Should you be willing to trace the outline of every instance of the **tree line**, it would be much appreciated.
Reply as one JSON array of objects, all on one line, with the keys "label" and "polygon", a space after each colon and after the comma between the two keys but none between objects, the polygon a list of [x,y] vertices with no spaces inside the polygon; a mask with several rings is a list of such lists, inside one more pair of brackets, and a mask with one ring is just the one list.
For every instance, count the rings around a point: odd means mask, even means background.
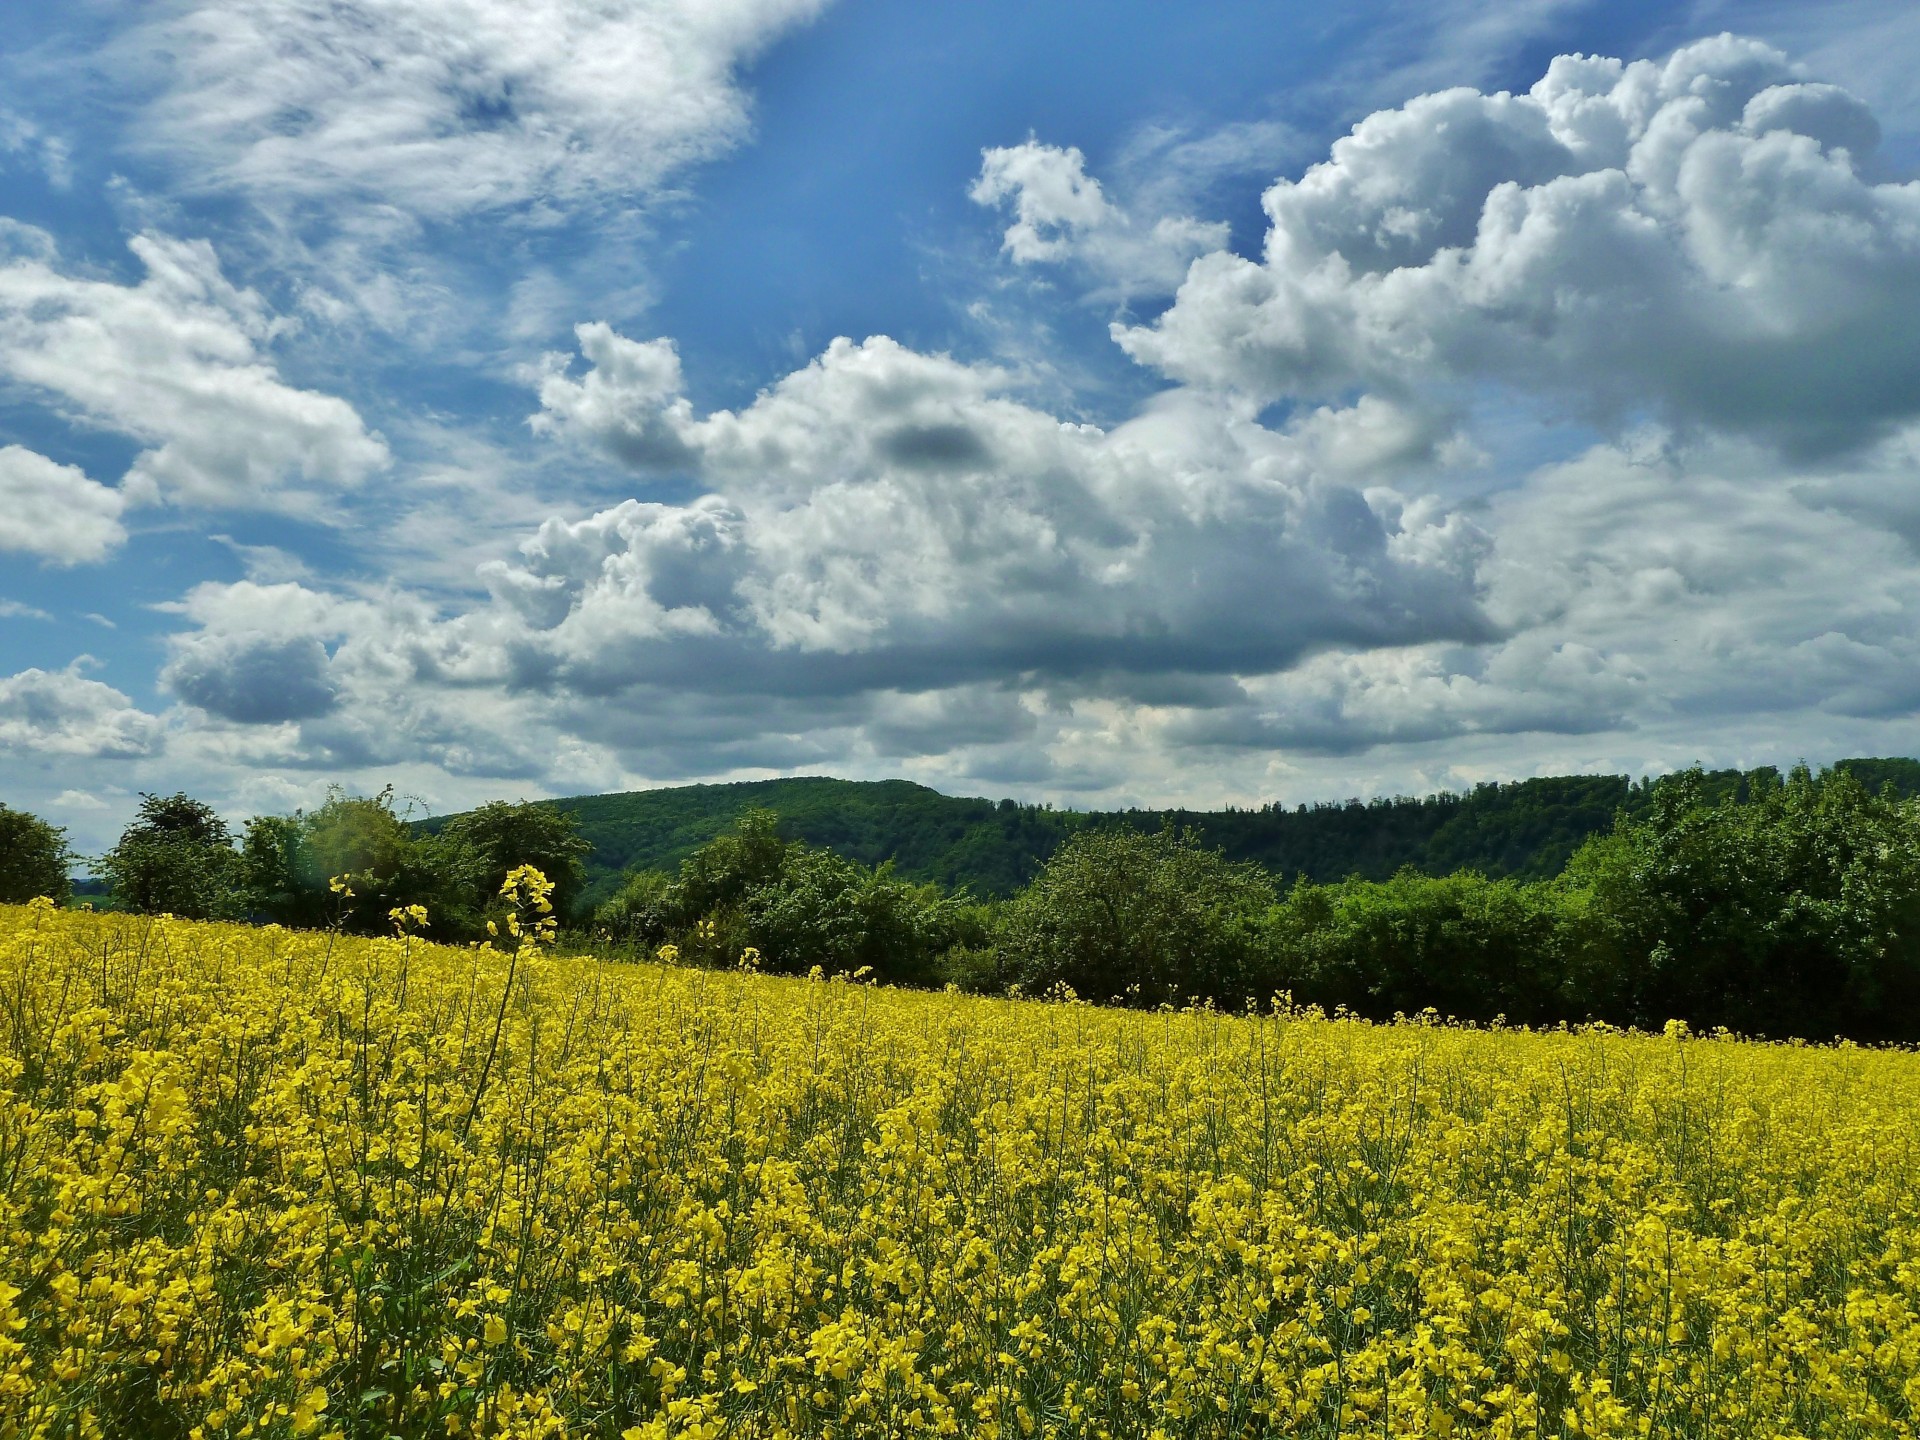
[{"label": "tree line", "polygon": [[[1126,1004],[1267,1004],[1275,996],[1379,1018],[1432,1010],[1460,1020],[1541,1025],[1598,1020],[1657,1029],[1669,1020],[1777,1037],[1920,1041],[1920,805],[1887,783],[1873,790],[1851,769],[1723,774],[1693,769],[1656,781],[1546,879],[1403,870],[1383,880],[1287,881],[1176,824],[1077,828],[1009,899],[993,899],[900,875],[793,837],[772,811],[752,810],[669,869],[637,868],[598,906],[583,899],[583,844],[568,813],[544,804],[484,806],[425,832],[406,823],[389,792],[370,798],[337,794],[310,813],[254,818],[235,836],[211,809],[183,795],[144,798],[137,819],[98,866],[116,903],[130,909],[379,932],[394,906],[425,904],[437,937],[456,941],[482,933],[487,905],[510,867],[531,862],[556,880],[555,900],[575,946],[607,955],[804,973],[867,973],[893,983],[1033,994],[1069,990],[1085,999]],[[0,900],[64,887],[66,859],[58,831],[18,812],[0,810]]]},{"label": "tree line", "polygon": [[1729,779],[1694,768],[1657,781],[1605,831],[1579,844],[1559,874],[1535,881],[1462,870],[1438,877],[1407,868],[1385,880],[1281,881],[1268,869],[1206,845],[1193,829],[1092,826],[1073,833],[1011,899],[993,902],[905,881],[781,837],[770,813],[752,814],[669,873],[637,871],[592,922],[604,942],[718,962],[751,946],[770,969],[871,967],[882,978],[989,992],[1070,990],[1083,999],[1124,1004],[1267,1004],[1276,996],[1380,1019],[1432,1010],[1459,1020],[1536,1025],[1595,1021],[1657,1029],[1670,1020],[1763,1036],[1920,1042],[1920,803],[1838,768],[1816,774],[1802,765],[1785,775],[1766,767]]},{"label": "tree line", "polygon": [[[433,835],[420,834],[407,821],[390,788],[370,798],[337,791],[312,811],[252,817],[238,833],[209,805],[185,794],[142,796],[136,815],[112,849],[92,863],[112,905],[125,910],[195,919],[242,920],[301,928],[337,927],[352,933],[385,934],[395,908],[424,906],[435,938],[458,942],[480,937],[509,870],[531,863],[554,882],[553,902],[559,911],[578,910],[586,849],[567,818],[542,805],[496,802],[458,816]],[[74,856],[62,831],[35,816],[0,806],[0,902],[19,903],[38,894],[67,900]]]}]

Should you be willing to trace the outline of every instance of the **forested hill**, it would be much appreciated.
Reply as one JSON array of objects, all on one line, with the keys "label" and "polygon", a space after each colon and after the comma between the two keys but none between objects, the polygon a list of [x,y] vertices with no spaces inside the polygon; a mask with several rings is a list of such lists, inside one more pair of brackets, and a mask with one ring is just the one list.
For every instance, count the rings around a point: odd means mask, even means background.
[{"label": "forested hill", "polygon": [[[628,868],[672,869],[698,846],[727,829],[749,808],[767,808],[780,815],[783,832],[870,865],[891,859],[902,877],[966,887],[979,896],[1005,896],[1029,880],[1064,837],[1081,826],[1120,823],[1155,829],[1165,822],[1192,827],[1231,858],[1255,861],[1283,877],[1384,879],[1406,865],[1434,875],[1470,868],[1490,875],[1540,879],[1556,874],[1583,839],[1608,827],[1618,809],[1636,810],[1647,802],[1649,785],[1620,776],[1565,776],[1477,786],[1472,792],[1290,807],[1278,804],[1220,811],[1081,812],[946,795],[905,780],[862,782],[817,778],[695,785],[549,801],[577,818],[582,836],[592,844],[589,895],[598,899]],[[1920,794],[1920,760],[1855,759],[1836,762],[1876,790],[1889,782],[1903,795]],[[1710,772],[1709,791],[1739,794],[1740,773]]]}]

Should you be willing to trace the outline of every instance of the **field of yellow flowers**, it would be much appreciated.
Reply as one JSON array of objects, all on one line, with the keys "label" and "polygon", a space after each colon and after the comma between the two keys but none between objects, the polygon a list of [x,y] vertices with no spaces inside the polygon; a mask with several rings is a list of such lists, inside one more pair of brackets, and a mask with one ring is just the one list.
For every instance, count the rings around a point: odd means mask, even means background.
[{"label": "field of yellow flowers", "polygon": [[566,958],[504,933],[491,951],[55,910],[0,908],[0,1436],[998,1436],[1487,1435],[1912,1436],[1920,1389],[1920,1056],[1845,1048],[1774,1047],[1674,1035],[1478,1032],[1425,1023],[1379,1026],[1294,1014],[1143,1013]]}]

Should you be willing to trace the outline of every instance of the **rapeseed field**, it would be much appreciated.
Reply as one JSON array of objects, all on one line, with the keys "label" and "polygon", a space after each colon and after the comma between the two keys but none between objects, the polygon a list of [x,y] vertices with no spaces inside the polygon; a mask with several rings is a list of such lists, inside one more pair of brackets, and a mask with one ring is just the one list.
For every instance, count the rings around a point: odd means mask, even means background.
[{"label": "rapeseed field", "polygon": [[568,958],[542,947],[536,890],[522,889],[525,919],[486,950],[33,908],[0,908],[0,1436],[1221,1436],[1908,1436],[1920,1398],[1920,1055],[1690,1037],[1472,1031],[1419,1021],[1383,1027],[1315,1015],[1136,1012]]}]

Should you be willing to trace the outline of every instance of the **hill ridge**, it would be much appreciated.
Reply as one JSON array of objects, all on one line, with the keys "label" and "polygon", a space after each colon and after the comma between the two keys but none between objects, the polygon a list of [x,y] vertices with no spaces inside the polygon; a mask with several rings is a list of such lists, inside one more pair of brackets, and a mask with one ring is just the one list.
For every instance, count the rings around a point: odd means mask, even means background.
[{"label": "hill ridge", "polygon": [[[1004,896],[1026,883],[1067,835],[1087,825],[1189,826],[1231,858],[1256,862],[1285,879],[1338,880],[1353,875],[1380,880],[1407,866],[1435,875],[1469,868],[1494,876],[1539,879],[1555,875],[1582,841],[1610,826],[1617,811],[1638,809],[1650,793],[1650,782],[1615,774],[1550,776],[1482,783],[1467,791],[1204,810],[1181,808],[1084,811],[945,793],[908,779],[856,780],[821,775],[715,782],[556,798],[541,802],[575,816],[582,835],[594,848],[588,859],[590,900],[611,892],[620,874],[632,868],[669,869],[752,807],[774,810],[787,834],[869,865],[891,861],[902,878],[967,888],[982,897]],[[1904,796],[1920,795],[1920,761],[1898,757],[1842,759],[1829,768],[1851,771],[1872,789],[1890,783]],[[1709,794],[1742,797],[1746,783],[1742,771],[1709,771]],[[452,815],[418,822],[423,830],[438,830]]]}]

